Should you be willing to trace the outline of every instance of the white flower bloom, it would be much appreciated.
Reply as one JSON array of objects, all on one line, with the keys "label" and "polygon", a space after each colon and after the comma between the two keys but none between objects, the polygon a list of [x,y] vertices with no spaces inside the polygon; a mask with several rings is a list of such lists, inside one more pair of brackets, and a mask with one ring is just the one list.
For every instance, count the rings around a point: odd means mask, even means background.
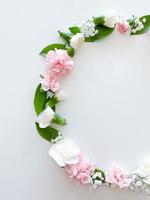
[{"label": "white flower bloom", "polygon": [[85,39],[84,38],[84,34],[82,33],[77,33],[76,35],[72,36],[71,40],[70,41],[70,46],[75,49],[75,50],[79,48],[84,41]]},{"label": "white flower bloom", "polygon": [[144,184],[145,183],[149,185],[150,185],[150,176],[143,179]]},{"label": "white flower bloom", "polygon": [[117,20],[116,13],[115,11],[111,11],[110,13],[105,16],[104,21],[105,21],[103,25],[110,28],[114,28],[115,25]]},{"label": "white flower bloom", "polygon": [[88,20],[84,22],[83,22],[80,28],[82,34],[83,33],[85,38],[86,36],[87,38],[91,36],[91,37],[96,35],[98,32],[98,30],[95,30],[95,25],[92,20]]},{"label": "white flower bloom", "polygon": [[135,186],[140,187],[142,186],[142,182],[141,181],[137,181],[135,184]]},{"label": "white flower bloom", "polygon": [[55,97],[59,100],[57,101],[61,101],[65,99],[67,95],[67,93],[62,90],[61,90],[57,92],[56,91]]},{"label": "white flower bloom", "polygon": [[94,173],[95,174],[91,177],[94,179],[98,178],[97,177],[101,179],[103,179],[102,174],[101,172],[98,172]]},{"label": "white flower bloom", "polygon": [[150,160],[146,159],[148,160],[144,160],[140,165],[137,171],[139,175],[141,175],[143,177],[150,176]]},{"label": "white flower bloom", "polygon": [[142,30],[144,27],[143,23],[139,20],[139,18],[138,18],[136,19],[135,20],[135,24],[136,28],[132,29],[132,33],[136,33],[138,31]]},{"label": "white flower bloom", "polygon": [[49,151],[49,156],[52,157],[59,166],[63,167],[67,164],[74,164],[78,162],[80,150],[78,149],[76,145],[72,140],[68,139],[63,139],[57,142],[58,143],[53,144]]},{"label": "white flower bloom", "polygon": [[96,189],[97,187],[102,185],[102,181],[100,180],[95,180],[92,186],[93,189]]},{"label": "white flower bloom", "polygon": [[130,177],[131,179],[130,187],[129,188],[135,192],[145,192],[149,194],[150,194],[150,178],[149,176],[145,177],[143,177],[136,171],[133,175],[132,173]]},{"label": "white flower bloom", "polygon": [[51,122],[54,117],[55,113],[51,108],[50,106],[46,106],[48,107],[42,112],[38,115],[36,122],[39,123],[39,127],[41,128],[45,128],[50,125]]},{"label": "white flower bloom", "polygon": [[102,181],[100,180],[95,180],[95,184],[99,186],[100,185],[102,185]]}]

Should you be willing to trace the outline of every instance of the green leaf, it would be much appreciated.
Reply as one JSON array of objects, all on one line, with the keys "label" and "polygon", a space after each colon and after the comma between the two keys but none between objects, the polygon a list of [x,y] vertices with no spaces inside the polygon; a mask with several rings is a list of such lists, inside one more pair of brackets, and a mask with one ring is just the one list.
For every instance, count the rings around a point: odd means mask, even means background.
[{"label": "green leaf", "polygon": [[56,106],[53,106],[52,109],[55,113],[56,110]]},{"label": "green leaf", "polygon": [[73,57],[75,53],[74,48],[70,47],[71,46],[66,46],[66,49],[69,56]]},{"label": "green leaf", "polygon": [[93,21],[95,25],[103,25],[105,21],[104,19],[106,18],[104,16],[100,16],[98,17],[93,17]]},{"label": "green leaf", "polygon": [[76,34],[81,32],[80,28],[76,26],[72,27],[69,27],[70,32],[74,34]]},{"label": "green leaf", "polygon": [[56,96],[54,94],[51,98],[50,96],[47,101],[45,106],[47,106],[47,105],[51,107],[52,108],[59,102]]},{"label": "green leaf", "polygon": [[56,111],[56,107],[54,103],[53,105],[53,101],[52,103],[50,99],[53,98],[49,96],[46,101],[44,105],[45,110],[47,106],[50,106],[54,112]]},{"label": "green leaf", "polygon": [[150,15],[145,15],[147,16],[143,16],[140,18],[138,19],[143,23],[144,27],[142,30],[138,31],[135,32],[137,33],[132,33],[132,30],[136,28],[136,25],[134,21],[131,31],[131,35],[143,34],[143,33],[147,32],[150,28]]},{"label": "green leaf", "polygon": [[69,45],[70,41],[72,34],[71,33],[67,33],[58,31],[58,32],[63,39],[64,39]]},{"label": "green leaf", "polygon": [[38,115],[43,111],[45,102],[46,102],[47,96],[47,92],[43,91],[41,87],[41,84],[39,84],[36,90],[34,100],[34,107],[37,114]]},{"label": "green leaf", "polygon": [[111,34],[114,30],[114,28],[109,28],[102,25],[99,26],[98,27],[97,25],[96,30],[98,30],[98,33],[94,36],[87,38],[85,38],[85,41],[88,42],[94,42],[94,41],[102,39],[106,37]]},{"label": "green leaf", "polygon": [[58,125],[62,125],[62,126],[67,124],[66,121],[66,119],[55,113],[54,118],[53,117],[52,122],[58,124]]},{"label": "green leaf", "polygon": [[38,132],[40,135],[40,136],[49,141],[50,141],[54,139],[59,135],[59,131],[49,126],[46,128],[40,128],[38,123],[36,123],[36,127]]},{"label": "green leaf", "polygon": [[50,50],[59,49],[65,49],[65,45],[63,44],[52,44],[47,46],[43,49],[42,50],[40,53],[40,55],[41,55],[45,56]]}]

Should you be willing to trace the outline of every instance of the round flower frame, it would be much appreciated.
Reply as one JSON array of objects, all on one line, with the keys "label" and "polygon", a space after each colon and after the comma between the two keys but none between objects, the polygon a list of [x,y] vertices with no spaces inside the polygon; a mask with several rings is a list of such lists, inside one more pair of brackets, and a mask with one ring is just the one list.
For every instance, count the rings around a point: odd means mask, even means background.
[{"label": "round flower frame", "polygon": [[44,56],[47,67],[44,76],[41,74],[41,79],[35,93],[34,101],[34,105],[37,116],[36,127],[39,134],[45,139],[53,144],[50,149],[49,154],[55,161],[55,162],[67,172],[68,176],[77,180],[82,184],[89,184],[91,188],[95,189],[101,186],[114,187],[118,187],[122,189],[128,189],[132,191],[145,192],[150,196],[150,161],[147,160],[141,163],[138,168],[129,172],[114,162],[106,171],[102,169],[90,162],[89,158],[83,153],[80,150],[72,140],[64,138],[60,131],[55,128],[55,124],[62,126],[67,125],[66,119],[59,115],[56,111],[56,105],[66,97],[66,93],[61,89],[60,80],[70,73],[74,65],[72,58],[75,54],[75,51],[78,50],[82,43],[87,42],[94,42],[102,39],[108,36],[116,29],[122,34],[128,34],[132,36],[142,34],[144,34],[149,31],[150,25],[150,15],[146,15],[141,17],[132,16],[126,19],[123,15],[117,15],[114,11],[105,15],[94,17],[78,25],[70,26],[68,32],[64,32],[58,31],[60,36],[64,42],[60,44],[56,43],[46,46],[40,53],[40,55]]}]

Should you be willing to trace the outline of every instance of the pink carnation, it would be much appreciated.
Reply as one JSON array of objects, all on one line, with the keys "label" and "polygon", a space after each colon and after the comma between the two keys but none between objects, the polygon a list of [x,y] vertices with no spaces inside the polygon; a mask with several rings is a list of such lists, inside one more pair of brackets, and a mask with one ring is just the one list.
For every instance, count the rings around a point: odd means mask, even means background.
[{"label": "pink carnation", "polygon": [[115,25],[117,26],[117,30],[121,33],[124,33],[128,31],[129,27],[128,23],[126,22],[119,22]]},{"label": "pink carnation", "polygon": [[60,85],[56,78],[53,76],[48,72],[47,71],[44,77],[44,79],[43,77],[41,81],[42,87],[42,89],[45,91],[51,90],[51,91],[55,92],[59,91],[60,87]]},{"label": "pink carnation", "polygon": [[53,77],[54,75],[57,79],[62,77],[71,71],[73,66],[74,65],[72,60],[70,56],[68,55],[66,50],[65,50],[57,49],[59,50],[49,51],[46,57],[46,62],[49,69]]},{"label": "pink carnation", "polygon": [[112,184],[113,185],[119,186],[121,188],[127,188],[129,186],[131,181],[130,180],[127,174],[121,167],[116,165],[112,165],[112,166],[108,171],[108,182]]},{"label": "pink carnation", "polygon": [[58,81],[61,78],[71,71],[74,64],[69,55],[68,55],[66,50],[62,50],[60,49],[58,50],[53,50],[49,51],[46,57],[46,61],[48,68],[46,73],[44,77],[41,82],[43,90],[48,91],[46,90],[51,90],[54,92],[58,91],[60,89],[60,85]]},{"label": "pink carnation", "polygon": [[81,184],[88,184],[91,180],[91,172],[93,171],[94,167],[89,161],[89,160],[85,155],[81,154],[79,155],[79,159],[77,163],[75,164],[69,164],[71,165],[67,164],[65,167],[65,171],[66,170],[69,176],[70,177],[74,177],[79,180]]}]

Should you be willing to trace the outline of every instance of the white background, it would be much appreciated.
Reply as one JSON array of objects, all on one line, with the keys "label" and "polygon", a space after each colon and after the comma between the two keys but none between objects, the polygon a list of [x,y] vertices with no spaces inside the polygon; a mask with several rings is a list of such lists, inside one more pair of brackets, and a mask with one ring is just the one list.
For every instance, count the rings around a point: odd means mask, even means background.
[{"label": "white background", "polygon": [[[63,30],[75,22],[80,22],[94,15],[98,15],[113,9],[120,13],[135,14],[139,16],[150,13],[150,2],[147,0],[136,1],[138,0],[102,0],[66,0],[62,1],[42,0],[25,0],[1,1],[0,8],[0,80],[1,87],[0,92],[0,168],[0,199],[7,200],[74,200],[107,199],[124,200],[129,199],[133,200],[148,199],[143,195],[124,191],[107,189],[98,190],[94,192],[89,191],[87,186],[78,186],[75,182],[68,180],[65,173],[49,158],[48,153],[50,144],[42,139],[37,133],[34,126],[35,116],[33,105],[34,92],[39,80],[39,75],[44,72],[45,66],[43,61],[38,54],[41,49],[46,45],[60,40],[57,33],[58,29]],[[150,67],[149,63],[150,41],[150,35],[146,34],[141,36],[132,37],[113,33],[108,39],[91,44],[85,44],[74,58],[75,66],[71,75],[64,80],[63,86],[65,90],[69,95],[65,102],[59,105],[58,111],[68,119],[68,125],[63,129],[63,133],[68,137],[74,139],[83,151],[88,154],[90,158],[102,168],[107,168],[111,162],[116,161],[130,169],[134,169],[140,160],[145,156],[150,155],[150,148],[149,144],[150,136]]]}]

